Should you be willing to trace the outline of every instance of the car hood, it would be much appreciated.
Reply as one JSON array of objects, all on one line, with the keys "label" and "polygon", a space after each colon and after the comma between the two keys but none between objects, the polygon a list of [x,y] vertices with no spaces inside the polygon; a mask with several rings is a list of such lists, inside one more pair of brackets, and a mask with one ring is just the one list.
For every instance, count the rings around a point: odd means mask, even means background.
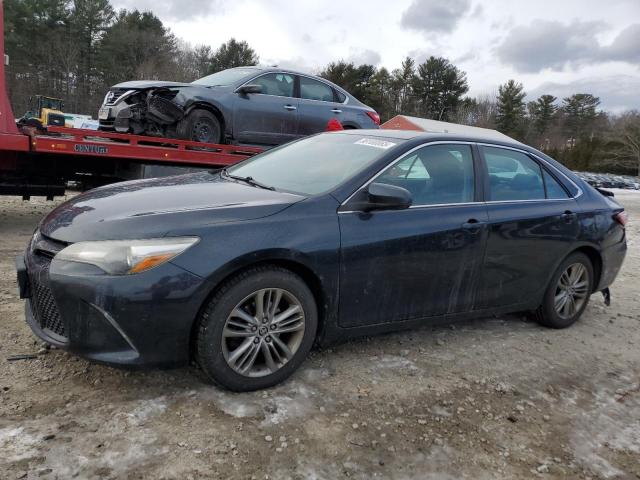
[{"label": "car hood", "polygon": [[119,89],[130,89],[134,90],[151,88],[168,87],[202,87],[202,85],[197,85],[189,83],[185,83],[168,81],[163,81],[144,80],[140,81],[129,81],[120,83],[113,86],[112,89],[118,88]]},{"label": "car hood", "polygon": [[119,183],[95,189],[75,197],[56,208],[43,219],[40,225],[41,233],[55,240],[72,243],[80,241],[162,237],[170,231],[178,229],[182,231],[211,224],[251,220],[272,215],[301,200],[303,196],[263,189],[225,178],[209,172],[200,172],[194,174]]}]

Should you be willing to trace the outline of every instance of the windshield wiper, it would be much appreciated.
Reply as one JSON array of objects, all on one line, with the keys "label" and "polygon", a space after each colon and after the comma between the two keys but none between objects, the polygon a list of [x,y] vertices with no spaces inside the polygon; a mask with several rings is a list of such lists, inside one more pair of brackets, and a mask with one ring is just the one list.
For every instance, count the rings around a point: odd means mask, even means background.
[{"label": "windshield wiper", "polygon": [[275,187],[267,185],[255,180],[250,176],[246,176],[246,177],[229,174],[226,168],[222,170],[222,174],[227,177],[236,180],[242,181],[250,185],[260,188],[274,191]]}]

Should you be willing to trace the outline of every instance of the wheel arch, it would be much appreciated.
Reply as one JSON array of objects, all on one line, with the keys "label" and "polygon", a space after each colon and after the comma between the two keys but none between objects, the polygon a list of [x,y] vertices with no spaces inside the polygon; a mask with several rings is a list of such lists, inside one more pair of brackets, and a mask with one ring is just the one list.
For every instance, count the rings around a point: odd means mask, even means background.
[{"label": "wheel arch", "polygon": [[593,292],[596,292],[602,275],[602,257],[600,251],[592,245],[588,244],[583,244],[573,248],[570,250],[556,262],[548,277],[545,288],[546,289],[554,274],[560,265],[571,255],[575,253],[582,253],[586,255],[591,262],[594,271]]},{"label": "wheel arch", "polygon": [[602,272],[602,257],[600,253],[597,249],[592,246],[588,245],[580,246],[568,254],[568,255],[578,252],[585,254],[591,262],[594,271],[593,292],[597,291],[597,289],[600,283]]},{"label": "wheel arch", "polygon": [[273,266],[283,268],[299,276],[311,290],[316,304],[318,316],[318,326],[316,334],[316,342],[321,336],[324,331],[329,310],[330,296],[319,275],[298,255],[293,252],[265,252],[255,253],[234,261],[220,269],[211,280],[209,291],[197,312],[196,317],[191,321],[189,354],[192,359],[194,355],[198,326],[198,321],[211,299],[226,282],[233,277],[255,267]]}]

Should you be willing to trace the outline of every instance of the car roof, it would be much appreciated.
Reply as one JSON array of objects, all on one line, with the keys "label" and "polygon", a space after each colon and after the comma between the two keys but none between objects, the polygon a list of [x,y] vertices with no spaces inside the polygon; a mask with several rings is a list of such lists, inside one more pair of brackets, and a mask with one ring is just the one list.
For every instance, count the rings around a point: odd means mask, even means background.
[{"label": "car roof", "polygon": [[[257,72],[280,72],[306,76],[317,78],[322,78],[317,75],[285,68],[274,66],[240,66],[238,67],[234,67],[230,69],[249,69],[254,70]],[[326,81],[326,79],[322,79]]]},{"label": "car roof", "polygon": [[403,140],[446,141],[462,141],[484,143],[489,143],[499,145],[505,145],[530,150],[528,146],[508,137],[499,138],[489,135],[467,134],[440,132],[427,132],[412,130],[397,130],[380,128],[382,129],[358,129],[338,131],[333,133],[352,135],[363,135],[383,138]]}]

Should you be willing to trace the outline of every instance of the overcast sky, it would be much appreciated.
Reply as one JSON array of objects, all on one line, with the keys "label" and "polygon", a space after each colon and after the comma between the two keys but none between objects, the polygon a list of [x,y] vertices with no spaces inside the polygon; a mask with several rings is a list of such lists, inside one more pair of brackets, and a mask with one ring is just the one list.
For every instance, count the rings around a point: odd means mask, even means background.
[{"label": "overcast sky", "polygon": [[593,93],[601,98],[603,108],[614,111],[640,107],[640,0],[371,0],[328,2],[305,0],[163,0],[113,0],[114,6],[154,11],[176,35],[193,44],[207,44],[215,48],[231,37],[248,42],[258,53],[262,64],[285,66],[315,73],[331,61],[343,59],[360,63],[364,62],[393,69],[399,67],[403,58],[409,54],[419,62],[431,55],[446,57],[467,73],[471,95],[494,94],[498,85],[511,77],[523,83],[530,98],[546,92],[560,97],[575,93]]}]

